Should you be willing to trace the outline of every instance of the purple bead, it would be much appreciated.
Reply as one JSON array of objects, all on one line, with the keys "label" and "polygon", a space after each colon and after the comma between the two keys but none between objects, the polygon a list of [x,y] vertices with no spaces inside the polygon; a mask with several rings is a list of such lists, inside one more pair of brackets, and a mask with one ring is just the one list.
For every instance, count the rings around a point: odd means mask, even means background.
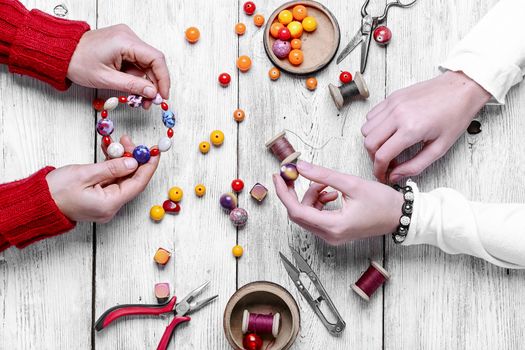
[{"label": "purple bead", "polygon": [[295,181],[298,177],[299,173],[295,164],[291,163],[287,163],[287,164],[282,165],[280,169],[280,174],[283,179],[287,182],[291,182]]},{"label": "purple bead", "polygon": [[105,136],[111,135],[114,130],[114,126],[112,121],[110,119],[106,118],[105,119],[101,119],[97,122],[97,126],[96,127],[97,131],[100,135]]},{"label": "purple bead", "polygon": [[143,97],[138,95],[130,95],[127,97],[128,105],[129,105],[133,108],[137,108],[142,106],[143,102]]},{"label": "purple bead", "polygon": [[230,192],[223,194],[220,198],[220,204],[223,209],[228,210],[232,210],[236,208],[237,206],[237,199],[236,195]]},{"label": "purple bead", "polygon": [[248,220],[248,214],[246,210],[242,208],[235,208],[230,212],[229,217],[234,226],[239,227],[244,226]]},{"label": "purple bead", "polygon": [[139,164],[143,164],[148,162],[151,156],[148,147],[147,147],[143,145],[138,145],[133,151],[133,156],[137,161]]},{"label": "purple bead", "polygon": [[291,47],[290,42],[287,41],[277,40],[273,43],[272,48],[273,53],[277,56],[277,57],[282,59],[287,57],[291,51]]}]

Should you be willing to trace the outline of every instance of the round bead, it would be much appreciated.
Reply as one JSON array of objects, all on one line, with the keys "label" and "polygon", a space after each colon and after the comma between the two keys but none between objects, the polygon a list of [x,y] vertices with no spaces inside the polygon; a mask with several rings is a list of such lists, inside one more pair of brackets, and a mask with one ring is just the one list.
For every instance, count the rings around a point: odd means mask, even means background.
[{"label": "round bead", "polygon": [[199,149],[202,154],[205,154],[209,152],[210,148],[210,143],[206,141],[204,141],[199,144]]},{"label": "round bead", "polygon": [[104,109],[104,105],[105,101],[97,98],[98,99],[93,100],[93,102],[92,104],[94,109],[100,112],[101,111]]},{"label": "round bead", "polygon": [[150,156],[153,157],[158,156],[160,154],[160,150],[157,148],[154,148],[150,149]]},{"label": "round bead", "polygon": [[235,227],[241,227],[243,226],[247,223],[248,219],[248,214],[246,210],[241,208],[235,208],[230,212],[229,216],[230,220]]},{"label": "round bead", "polygon": [[391,40],[392,38],[392,33],[390,29],[388,27],[384,26],[379,26],[374,30],[373,35],[374,40],[380,45],[383,46],[387,45]]},{"label": "round bead", "polygon": [[245,33],[246,29],[246,25],[243,23],[237,23],[235,27],[235,30],[236,34],[241,35],[243,35]]},{"label": "round bead", "polygon": [[406,236],[408,232],[408,228],[401,226],[400,226],[397,231],[397,234],[402,236]]},{"label": "round bead", "polygon": [[406,201],[413,202],[415,197],[413,192],[407,192],[404,194],[404,198]]},{"label": "round bead", "polygon": [[291,21],[287,26],[287,27],[289,30],[292,38],[300,38],[303,32],[303,28],[301,23],[297,21]]},{"label": "round bead", "polygon": [[290,42],[278,39],[272,44],[272,51],[277,57],[282,59],[287,57],[291,51],[291,47]]},{"label": "round bead", "polygon": [[107,153],[110,158],[119,158],[123,156],[124,152],[124,146],[118,142],[113,142],[108,146],[107,151]]},{"label": "round bead", "polygon": [[249,333],[244,336],[243,341],[243,348],[246,350],[261,350],[263,345],[263,342],[261,337],[254,333]]},{"label": "round bead", "polygon": [[149,148],[143,145],[138,145],[133,151],[133,156],[137,161],[140,164],[144,164],[148,162],[150,158],[150,153]]},{"label": "round bead", "polygon": [[125,96],[119,96],[119,98],[118,98],[120,103],[127,103],[127,97]]},{"label": "round bead", "polygon": [[157,105],[161,105],[163,103],[163,99],[161,95],[158,92],[155,97],[152,101],[153,104]]},{"label": "round bead", "polygon": [[401,217],[399,222],[400,224],[401,225],[406,227],[409,226],[411,221],[409,216],[404,215],[402,216]]},{"label": "round bead", "polygon": [[291,48],[294,49],[301,49],[302,45],[302,41],[301,40],[296,38],[291,41]]},{"label": "round bead", "polygon": [[104,110],[110,111],[115,109],[118,105],[119,103],[119,99],[116,97],[112,97],[108,99],[107,99],[104,104]]},{"label": "round bead", "polygon": [[168,192],[168,196],[171,201],[176,202],[176,203],[181,201],[183,197],[183,190],[179,187],[175,186],[171,188],[170,188]]},{"label": "round bead", "polygon": [[293,15],[291,11],[289,10],[282,10],[278,15],[278,21],[284,25],[288,25],[293,19]]},{"label": "round bead", "polygon": [[164,209],[166,213],[174,214],[178,214],[180,212],[181,208],[181,206],[177,203],[174,202],[170,200],[165,200],[163,203],[163,209]]},{"label": "round bead", "polygon": [[279,22],[275,22],[271,25],[270,29],[270,33],[273,38],[278,39],[279,37],[279,30],[285,26],[281,23]]},{"label": "round bead", "polygon": [[245,113],[242,109],[238,109],[234,111],[233,116],[233,117],[235,121],[240,123],[240,122],[244,121],[245,117]]},{"label": "round bead", "polygon": [[412,204],[408,203],[405,203],[402,208],[402,212],[407,215],[408,215],[412,214],[413,210],[413,208]]},{"label": "round bead", "polygon": [[244,186],[244,182],[240,179],[236,179],[232,181],[231,185],[232,189],[236,192],[241,192],[243,190]]},{"label": "round bead", "polygon": [[124,152],[123,157],[132,158],[133,156],[133,154],[129,152]]},{"label": "round bead", "polygon": [[243,250],[242,246],[238,245],[235,245],[232,249],[232,253],[234,257],[239,258],[243,255]]},{"label": "round bead", "polygon": [[303,60],[304,60],[304,56],[302,51],[297,49],[295,49],[290,52],[288,57],[289,61],[292,65],[298,66],[298,65],[302,64]]},{"label": "round bead", "polygon": [[114,126],[112,121],[110,119],[106,118],[107,119],[102,119],[98,120],[96,129],[99,134],[103,136],[111,135],[114,130]]},{"label": "round bead", "polygon": [[230,192],[222,195],[221,194],[220,200],[220,204],[223,209],[228,210],[232,210],[236,208],[237,206],[237,199],[236,195]]},{"label": "round bead", "polygon": [[143,104],[143,97],[138,95],[129,95],[127,98],[127,104],[133,108],[138,108],[142,106]]},{"label": "round bead", "polygon": [[275,80],[279,79],[280,75],[281,74],[279,69],[275,67],[273,67],[269,70],[268,74],[271,80]]},{"label": "round bead", "polygon": [[167,131],[167,135],[170,139],[171,138],[174,136],[174,130],[172,128],[168,128]]},{"label": "round bead", "polygon": [[222,145],[224,141],[224,134],[222,131],[218,130],[214,130],[210,135],[210,140],[213,145],[218,146]]},{"label": "round bead", "polygon": [[287,41],[291,39],[291,35],[290,30],[286,27],[284,27],[279,30],[278,37],[280,40]]},{"label": "round bead", "polygon": [[172,141],[169,137],[165,136],[163,137],[161,137],[158,142],[158,150],[159,148],[160,152],[164,152],[168,151],[171,147],[172,145]]},{"label": "round bead", "polygon": [[305,6],[301,5],[298,5],[293,8],[292,12],[294,19],[298,21],[302,21],[308,14],[307,8]]},{"label": "round bead", "polygon": [[109,146],[110,145],[112,141],[110,136],[103,136],[102,141],[103,144],[107,146]]},{"label": "round bead", "polygon": [[317,87],[317,79],[315,77],[311,77],[306,80],[306,87],[310,90],[312,91],[316,89]]},{"label": "round bead", "polygon": [[221,86],[225,87],[229,85],[231,81],[231,76],[227,73],[221,73],[218,78],[218,80],[221,85]]},{"label": "round bead", "polygon": [[157,205],[155,205],[151,207],[150,212],[150,216],[152,220],[157,221],[157,222],[162,220],[163,219],[165,215],[165,211],[162,206]]},{"label": "round bead", "polygon": [[162,114],[162,120],[164,124],[167,128],[173,128],[175,125],[176,124],[175,115],[173,112],[168,110],[169,111],[163,111]]},{"label": "round bead", "polygon": [[251,1],[247,1],[249,2],[245,2],[243,6],[244,12],[248,15],[253,15],[256,9],[256,5]]},{"label": "round bead", "polygon": [[243,55],[244,56],[240,56],[237,60],[237,68],[242,72],[247,72],[251,68],[252,62],[249,56]]},{"label": "round bead", "polygon": [[203,197],[205,195],[206,191],[206,187],[202,184],[199,184],[195,186],[195,194],[199,197]]},{"label": "round bead", "polygon": [[254,24],[258,27],[262,27],[260,26],[264,25],[265,20],[264,16],[260,14],[256,14],[254,17]]},{"label": "round bead", "polygon": [[353,78],[351,73],[347,71],[342,71],[344,72],[341,72],[339,77],[340,81],[344,84],[347,84],[351,82]]},{"label": "round bead", "polygon": [[161,102],[161,105],[160,103],[162,110],[167,111],[169,107],[167,103],[163,102]]},{"label": "round bead", "polygon": [[308,16],[304,18],[302,22],[303,29],[308,32],[314,32],[317,27],[317,23],[314,17]]},{"label": "round bead", "polygon": [[103,110],[101,113],[101,117],[103,118],[107,118],[108,116],[108,112],[107,110]]},{"label": "round bead", "polygon": [[199,40],[200,36],[200,32],[198,28],[194,27],[190,27],[186,29],[185,34],[186,40],[190,43],[195,43]]},{"label": "round bead", "polygon": [[283,179],[287,182],[291,182],[295,181],[298,177],[299,173],[295,164],[291,163],[287,163],[287,164],[282,165],[280,169],[280,174]]}]

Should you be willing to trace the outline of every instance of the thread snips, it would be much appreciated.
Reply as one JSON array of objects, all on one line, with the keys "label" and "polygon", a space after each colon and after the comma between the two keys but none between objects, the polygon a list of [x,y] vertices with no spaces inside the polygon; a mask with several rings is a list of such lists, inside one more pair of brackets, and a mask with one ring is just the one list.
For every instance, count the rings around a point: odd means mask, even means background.
[{"label": "thread snips", "polygon": [[[318,277],[308,264],[296,250],[290,246],[293,258],[296,262],[297,266],[292,263],[280,252],[279,254],[285,269],[296,287],[306,300],[323,324],[332,335],[337,335],[341,334],[346,326],[345,322],[342,318],[325,289],[321,283]],[[315,300],[301,280],[301,273],[306,274],[316,288],[319,297]],[[320,307],[324,301],[331,312],[336,319],[335,323],[330,322],[320,308]]]}]

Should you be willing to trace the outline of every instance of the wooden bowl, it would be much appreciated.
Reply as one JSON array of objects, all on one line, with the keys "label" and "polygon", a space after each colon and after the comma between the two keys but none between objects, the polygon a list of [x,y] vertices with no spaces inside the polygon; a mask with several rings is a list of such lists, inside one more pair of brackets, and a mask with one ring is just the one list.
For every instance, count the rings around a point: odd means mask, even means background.
[{"label": "wooden bowl", "polygon": [[[303,1],[294,1],[286,3],[275,10],[270,16],[266,25],[263,40],[266,53],[274,65],[280,69],[286,72],[298,75],[304,75],[313,73],[322,69],[330,63],[337,53],[340,41],[340,31],[338,22],[332,13],[325,6],[315,1],[305,0]],[[288,9],[291,11],[295,5],[303,5],[307,8],[309,16],[315,17],[317,24],[317,29],[311,33],[304,31],[301,38],[302,44],[302,50],[304,54],[304,60],[302,64],[297,66],[292,65],[287,58],[281,59],[276,56],[272,50],[272,46],[276,39],[271,36],[270,32],[270,28],[273,23],[277,21],[278,14],[283,10]]]},{"label": "wooden bowl", "polygon": [[296,302],[289,292],[279,285],[271,282],[263,281],[248,283],[235,292],[227,303],[224,313],[223,325],[226,338],[234,350],[244,350],[242,343],[243,339],[242,326],[243,312],[246,309],[252,313],[269,314],[280,313],[281,317],[280,328],[278,336],[274,339],[271,335],[260,335],[264,342],[262,349],[265,349],[268,344],[273,341],[272,350],[289,349],[294,342],[298,334],[300,325],[300,316],[298,307]]}]

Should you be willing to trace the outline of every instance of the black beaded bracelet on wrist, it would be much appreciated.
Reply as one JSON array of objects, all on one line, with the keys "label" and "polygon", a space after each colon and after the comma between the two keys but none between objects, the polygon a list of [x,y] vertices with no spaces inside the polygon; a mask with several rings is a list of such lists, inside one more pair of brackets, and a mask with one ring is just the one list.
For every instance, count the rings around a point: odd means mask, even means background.
[{"label": "black beaded bracelet on wrist", "polygon": [[409,230],[410,223],[413,210],[414,194],[411,186],[409,185],[402,187],[398,185],[394,185],[393,188],[403,194],[404,202],[402,208],[402,215],[399,221],[399,225],[396,231],[392,233],[392,237],[395,243],[399,244],[403,243]]}]

